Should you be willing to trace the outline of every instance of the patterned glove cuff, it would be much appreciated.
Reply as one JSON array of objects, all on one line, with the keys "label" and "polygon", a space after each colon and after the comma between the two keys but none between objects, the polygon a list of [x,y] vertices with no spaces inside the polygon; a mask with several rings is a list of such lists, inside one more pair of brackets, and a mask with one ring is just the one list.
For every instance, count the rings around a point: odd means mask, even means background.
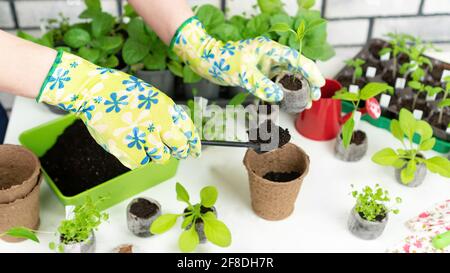
[{"label": "patterned glove cuff", "polygon": [[41,97],[44,90],[48,83],[50,78],[54,72],[56,68],[61,61],[62,55],[63,55],[63,51],[62,49],[58,49],[56,58],[55,59],[44,81],[40,89],[38,96],[35,98],[37,102],[39,102],[41,101]]},{"label": "patterned glove cuff", "polygon": [[180,43],[180,38],[181,40],[183,35],[182,33],[185,28],[190,25],[197,25],[200,23],[202,29],[204,29],[203,25],[202,25],[197,16],[192,16],[182,23],[175,33],[171,41],[170,45],[170,49],[173,50],[175,45]]}]

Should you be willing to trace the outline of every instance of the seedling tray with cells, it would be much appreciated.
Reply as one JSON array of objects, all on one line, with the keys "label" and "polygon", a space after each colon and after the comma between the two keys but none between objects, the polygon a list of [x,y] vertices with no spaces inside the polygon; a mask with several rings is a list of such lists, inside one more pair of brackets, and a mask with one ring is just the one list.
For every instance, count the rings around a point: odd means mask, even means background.
[{"label": "seedling tray with cells", "polygon": [[[405,108],[414,113],[417,119],[425,120],[432,126],[434,135],[437,139],[433,150],[442,153],[450,152],[450,129],[448,129],[450,118],[449,100],[450,96],[450,64],[424,55],[420,49],[413,48],[408,54],[399,50],[393,51],[391,42],[380,39],[371,39],[363,48],[346,66],[337,73],[335,79],[348,89],[361,88],[369,82],[384,82],[395,88],[394,94],[381,94],[376,97],[380,103],[383,115],[378,119],[374,119],[367,115],[362,118],[375,126],[389,130],[391,119],[397,119],[401,108]],[[353,106],[347,102],[343,102],[343,111],[348,112],[352,110]],[[417,144],[419,139],[416,134],[414,139]],[[420,60],[411,62],[411,57]],[[416,72],[418,66],[421,70]],[[356,69],[360,71],[355,73]]]}]

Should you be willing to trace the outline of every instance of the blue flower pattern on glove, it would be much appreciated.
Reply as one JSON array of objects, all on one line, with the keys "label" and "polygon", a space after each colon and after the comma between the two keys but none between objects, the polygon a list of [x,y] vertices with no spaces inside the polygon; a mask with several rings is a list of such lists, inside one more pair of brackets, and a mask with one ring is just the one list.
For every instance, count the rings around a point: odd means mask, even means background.
[{"label": "blue flower pattern on glove", "polygon": [[54,90],[56,86],[58,90],[64,88],[64,82],[67,82],[71,80],[71,79],[69,76],[68,78],[69,70],[64,70],[60,68],[56,72],[56,77],[50,76],[48,80],[49,82],[53,82],[54,83],[50,86],[50,90]]},{"label": "blue flower pattern on glove", "polygon": [[140,109],[145,106],[145,109],[149,110],[150,109],[152,104],[156,104],[158,103],[158,99],[156,97],[158,96],[158,92],[154,91],[153,89],[149,89],[147,95],[144,95],[142,94],[138,96],[139,101],[141,102],[138,106],[139,110]]},{"label": "blue flower pattern on glove", "polygon": [[150,87],[150,85],[141,80],[134,76],[130,76],[128,80],[125,80],[121,83],[123,84],[127,87],[126,90],[128,91],[132,91],[136,89],[140,92],[145,90],[145,87]]},{"label": "blue flower pattern on glove", "polygon": [[106,113],[108,113],[114,111],[117,113],[119,113],[121,109],[120,106],[122,105],[126,105],[129,103],[125,100],[127,100],[128,96],[124,95],[119,98],[116,92],[114,92],[110,94],[110,96],[111,100],[105,100],[104,105],[110,107],[106,108]]},{"label": "blue flower pattern on glove", "polygon": [[132,148],[136,147],[139,150],[143,149],[142,148],[142,144],[145,144],[146,142],[144,138],[146,136],[145,132],[141,132],[138,127],[134,127],[131,133],[132,134],[130,134],[126,136],[126,140],[130,141],[128,144],[128,148]]}]

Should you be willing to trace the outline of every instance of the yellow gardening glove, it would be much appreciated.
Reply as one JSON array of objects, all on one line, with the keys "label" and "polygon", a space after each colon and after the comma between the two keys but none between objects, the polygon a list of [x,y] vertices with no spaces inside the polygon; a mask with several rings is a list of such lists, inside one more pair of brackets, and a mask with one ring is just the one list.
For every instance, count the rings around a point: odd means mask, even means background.
[{"label": "yellow gardening glove", "polygon": [[171,155],[179,159],[186,158],[189,154],[195,157],[199,156],[201,149],[201,144],[194,126],[191,120],[182,108],[177,105],[161,91],[133,76],[112,69],[99,67],[75,55],[59,51],[58,55],[40,92],[37,101],[55,105],[67,111],[74,113],[83,120],[94,139],[106,150],[115,156],[126,166],[133,169],[152,161],[159,163],[167,161]]},{"label": "yellow gardening glove", "polygon": [[279,86],[269,80],[278,73],[285,71],[300,73],[307,79],[311,87],[310,100],[318,100],[320,96],[320,87],[324,85],[325,81],[315,63],[305,57],[299,55],[297,51],[273,41],[263,36],[252,39],[248,39],[235,42],[224,42],[215,39],[206,32],[203,25],[195,16],[183,23],[172,39],[171,46],[175,53],[182,58],[185,63],[189,65],[191,69],[201,76],[217,84],[232,86],[240,86],[262,99],[271,102],[276,102],[283,99],[283,93]]}]

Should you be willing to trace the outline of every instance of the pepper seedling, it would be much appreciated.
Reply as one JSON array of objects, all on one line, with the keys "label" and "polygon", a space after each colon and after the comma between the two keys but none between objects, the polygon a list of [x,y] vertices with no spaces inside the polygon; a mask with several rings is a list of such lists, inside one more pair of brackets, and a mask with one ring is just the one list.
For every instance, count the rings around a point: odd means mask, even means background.
[{"label": "pepper seedling", "polygon": [[383,83],[375,82],[371,82],[366,85],[360,90],[356,93],[348,92],[347,88],[343,88],[334,94],[333,99],[337,99],[351,102],[353,105],[353,109],[349,119],[345,122],[342,128],[342,134],[343,144],[346,149],[349,146],[352,138],[355,127],[355,122],[354,118],[355,114],[359,109],[359,105],[361,101],[365,101],[376,96],[381,93],[386,92],[393,94],[394,91],[392,87],[387,84]]},{"label": "pepper seedling", "polygon": [[[374,222],[381,215],[383,219],[389,212],[396,214],[400,213],[398,209],[393,209],[386,204],[391,201],[388,191],[383,189],[377,183],[373,189],[369,186],[365,186],[360,192],[357,190],[353,190],[351,194],[356,199],[356,203],[355,208],[356,212],[360,213],[363,218],[368,221]],[[395,203],[398,204],[402,202],[400,197],[395,197]],[[353,189],[354,187],[352,184],[351,186]]]},{"label": "pepper seedling", "polygon": [[429,96],[433,96],[437,94],[443,90],[441,87],[437,86],[436,87],[429,85],[427,85],[421,82],[420,82],[415,76],[413,80],[408,82],[408,86],[412,88],[413,90],[417,90],[413,97],[412,110],[414,110],[416,106],[418,98],[420,94],[421,93],[426,92],[428,97]]},{"label": "pepper seedling", "polygon": [[[416,120],[411,112],[404,108],[400,110],[399,120],[391,120],[390,130],[393,136],[401,142],[403,147],[399,149],[395,150],[391,148],[386,148],[381,150],[373,155],[372,161],[383,166],[391,166],[397,169],[402,169],[400,177],[403,184],[407,184],[413,181],[415,177],[415,173],[417,169],[417,165],[423,163],[429,171],[433,172],[445,177],[450,178],[450,161],[446,158],[441,156],[437,156],[427,159],[422,155],[422,152],[430,150],[434,147],[436,140],[433,136],[433,131],[431,127],[426,121],[420,120]],[[419,145],[415,146],[413,142],[413,137],[416,132],[420,137]],[[405,135],[407,141],[405,144]]]},{"label": "pepper seedling", "polygon": [[346,60],[345,62],[347,65],[348,66],[352,67],[354,70],[352,77],[352,84],[355,84],[356,80],[362,77],[363,72],[362,67],[363,64],[365,64],[365,62],[363,59],[357,58],[355,60],[351,59]]},{"label": "pepper seedling", "polygon": [[379,55],[381,56],[385,54],[390,53],[392,54],[393,62],[392,74],[392,78],[395,78],[397,71],[398,60],[397,58],[400,53],[405,53],[406,55],[408,51],[407,42],[410,40],[415,39],[411,36],[406,34],[402,34],[388,33],[387,35],[390,39],[389,41],[390,47],[388,47],[384,48],[379,51]]},{"label": "pepper seedling", "polygon": [[450,92],[450,76],[446,76],[444,79],[445,85],[445,89],[443,89],[444,94],[442,99],[438,104],[439,111],[438,122],[440,125],[442,122],[443,116],[445,107],[449,107],[450,105],[450,98],[448,98],[448,96]]},{"label": "pepper seedling", "polygon": [[204,233],[207,240],[220,247],[228,247],[231,243],[232,238],[229,230],[224,223],[217,219],[216,215],[212,212],[212,208],[216,202],[218,195],[217,189],[213,186],[208,186],[203,188],[200,193],[201,202],[196,204],[191,204],[189,195],[186,189],[178,182],[176,185],[177,200],[184,202],[188,205],[187,209],[182,214],[164,214],[157,218],[152,224],[149,231],[153,234],[161,234],[171,229],[176,223],[179,216],[184,218],[181,227],[183,230],[179,238],[178,243],[180,250],[184,252],[190,252],[194,250],[200,242],[198,232],[196,228],[196,224],[198,221],[202,221],[204,225]]}]

